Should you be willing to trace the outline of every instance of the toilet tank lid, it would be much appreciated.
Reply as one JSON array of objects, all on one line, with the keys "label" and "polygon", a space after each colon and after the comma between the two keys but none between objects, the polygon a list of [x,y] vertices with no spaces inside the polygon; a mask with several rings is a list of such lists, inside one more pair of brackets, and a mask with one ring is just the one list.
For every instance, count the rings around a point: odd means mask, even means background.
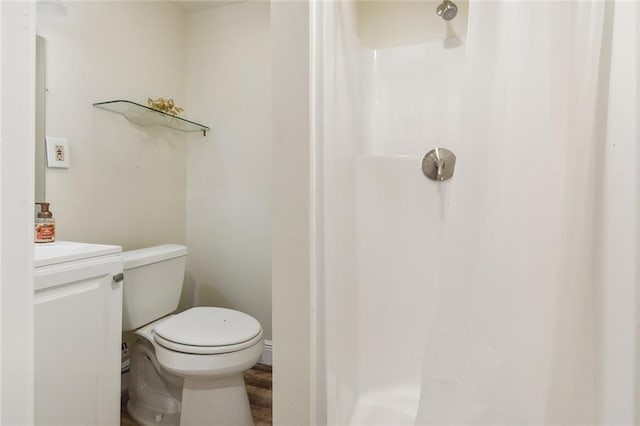
[{"label": "toilet tank lid", "polygon": [[123,252],[122,254],[123,260],[123,269],[126,270],[174,258],[186,256],[188,252],[186,247],[178,244],[164,244],[156,246]]}]

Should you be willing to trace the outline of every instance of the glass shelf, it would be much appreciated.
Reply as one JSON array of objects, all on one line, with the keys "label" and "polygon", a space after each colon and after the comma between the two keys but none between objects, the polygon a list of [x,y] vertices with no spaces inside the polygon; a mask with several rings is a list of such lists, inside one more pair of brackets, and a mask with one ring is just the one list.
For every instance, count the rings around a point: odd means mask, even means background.
[{"label": "glass shelf", "polygon": [[140,126],[150,126],[157,125],[167,127],[185,132],[191,132],[202,131],[204,137],[210,129],[209,127],[186,119],[156,110],[134,102],[125,100],[115,100],[104,102],[94,103],[93,106],[123,115],[126,118],[133,123]]}]

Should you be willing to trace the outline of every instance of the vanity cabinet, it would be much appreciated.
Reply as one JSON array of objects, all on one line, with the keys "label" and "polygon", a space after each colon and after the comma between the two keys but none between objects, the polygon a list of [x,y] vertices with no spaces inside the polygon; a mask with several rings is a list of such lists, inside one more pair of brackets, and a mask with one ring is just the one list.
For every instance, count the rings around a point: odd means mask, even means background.
[{"label": "vanity cabinet", "polygon": [[35,250],[34,367],[35,383],[34,405],[35,424],[42,425],[120,425],[120,357],[122,309],[122,260],[120,247],[66,242],[57,242],[36,246]]}]

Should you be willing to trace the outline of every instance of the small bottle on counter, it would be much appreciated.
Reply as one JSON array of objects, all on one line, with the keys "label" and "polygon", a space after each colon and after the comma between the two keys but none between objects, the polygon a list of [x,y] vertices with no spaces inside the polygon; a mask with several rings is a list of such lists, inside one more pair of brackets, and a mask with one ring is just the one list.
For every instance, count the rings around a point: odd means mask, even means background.
[{"label": "small bottle on counter", "polygon": [[35,203],[40,206],[41,211],[37,213],[37,216],[35,220],[35,234],[34,239],[35,243],[46,243],[55,241],[55,220],[52,213],[49,209],[49,204],[48,202]]}]

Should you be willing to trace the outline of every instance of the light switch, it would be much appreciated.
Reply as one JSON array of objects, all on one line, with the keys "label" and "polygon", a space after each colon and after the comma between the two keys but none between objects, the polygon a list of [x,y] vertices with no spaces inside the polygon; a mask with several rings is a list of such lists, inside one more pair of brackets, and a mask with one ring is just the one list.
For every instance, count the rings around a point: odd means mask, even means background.
[{"label": "light switch", "polygon": [[60,138],[46,137],[47,163],[49,168],[69,168],[70,164],[69,157],[69,143],[67,139]]}]

